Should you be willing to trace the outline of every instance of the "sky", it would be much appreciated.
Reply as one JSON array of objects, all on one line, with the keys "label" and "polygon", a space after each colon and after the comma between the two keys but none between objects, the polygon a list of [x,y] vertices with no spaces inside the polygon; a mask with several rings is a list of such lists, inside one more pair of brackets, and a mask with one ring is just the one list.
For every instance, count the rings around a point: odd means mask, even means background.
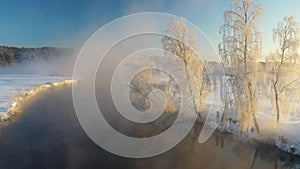
[{"label": "sky", "polygon": [[[231,0],[125,0],[48,0],[1,0],[0,11],[0,45],[24,47],[58,46],[63,47],[74,47],[82,44],[97,30],[106,24],[122,16],[138,12],[162,12],[184,17],[198,27],[212,42],[216,48],[221,39],[219,33],[219,28],[223,23],[223,13],[230,8]],[[264,5],[265,10],[265,14],[259,26],[264,38],[263,47],[264,52],[274,49],[272,33],[272,29],[276,27],[277,23],[285,16],[294,16],[299,23],[300,21],[300,5],[299,0],[258,0],[256,1]]]}]

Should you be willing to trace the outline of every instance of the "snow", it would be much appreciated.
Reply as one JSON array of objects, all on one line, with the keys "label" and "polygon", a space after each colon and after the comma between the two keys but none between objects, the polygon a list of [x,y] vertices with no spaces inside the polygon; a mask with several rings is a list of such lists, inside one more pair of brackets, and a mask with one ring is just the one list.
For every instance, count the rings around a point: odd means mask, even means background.
[{"label": "snow", "polygon": [[[261,134],[263,138],[266,138],[271,139],[276,146],[280,149],[295,155],[300,155],[300,133],[299,135],[300,127],[300,119],[299,114],[293,113],[288,116],[283,116],[281,117],[279,126],[275,123],[276,117],[275,111],[272,107],[272,104],[270,99],[262,98],[260,98],[260,102],[259,109],[257,114],[258,122],[261,128],[262,132]],[[294,104],[290,106],[296,110],[300,110],[299,106],[298,104]]]},{"label": "snow", "polygon": [[[300,107],[297,98],[292,99],[292,96],[286,96],[290,98],[289,104],[282,109],[279,126],[277,125],[276,120],[276,111],[274,107],[274,99],[270,95],[265,93],[264,88],[258,95],[258,109],[256,115],[260,130],[260,133],[258,134],[254,132],[247,133],[247,136],[240,134],[238,124],[238,120],[234,123],[226,120],[222,123],[220,122],[218,126],[218,130],[225,132],[231,133],[238,137],[243,141],[243,139],[253,139],[264,143],[273,144],[281,150],[295,155],[300,155],[300,113],[299,115]],[[215,85],[218,86],[215,90],[215,95],[207,97],[207,110],[212,109],[211,113],[213,113],[212,118],[209,123],[212,128],[215,123],[217,117],[215,112],[217,111],[222,112],[223,103],[219,95],[221,91],[220,90],[219,84]],[[237,120],[235,113],[231,112],[224,113],[224,118],[230,118],[233,120]]]},{"label": "snow", "polygon": [[42,89],[43,90],[44,90],[52,86],[56,86],[61,84],[59,83],[71,83],[70,79],[72,79],[70,77],[48,76],[41,75],[25,74],[0,74],[0,121],[4,121],[9,119],[10,115],[10,111],[11,112],[18,106],[16,102],[19,102],[26,97],[29,97],[34,95]]}]

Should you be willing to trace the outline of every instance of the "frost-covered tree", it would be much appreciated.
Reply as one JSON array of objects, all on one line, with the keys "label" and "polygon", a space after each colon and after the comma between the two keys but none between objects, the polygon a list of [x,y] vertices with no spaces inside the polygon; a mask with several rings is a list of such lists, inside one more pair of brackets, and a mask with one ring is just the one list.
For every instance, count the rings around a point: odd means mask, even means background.
[{"label": "frost-covered tree", "polygon": [[130,71],[135,70],[138,68],[150,67],[156,64],[149,57],[145,56],[140,56],[136,61],[131,63],[127,66],[129,70],[127,70],[130,75],[135,75],[131,82],[130,81],[130,85],[131,93],[130,91],[131,99],[135,102],[136,102],[138,108],[143,108],[147,109],[150,107],[149,96],[149,92],[151,92],[150,83],[153,79],[153,70],[151,69],[147,69],[141,72],[140,72],[136,75],[134,74],[137,72],[132,72]]},{"label": "frost-covered tree", "polygon": [[[271,67],[271,79],[272,90],[274,94],[275,105],[276,111],[276,118],[277,124],[279,124],[280,118],[280,101],[281,95],[291,89],[299,79],[299,77],[293,77],[293,64],[296,63],[297,57],[297,49],[299,45],[299,35],[298,37],[299,29],[297,23],[293,17],[284,17],[282,22],[281,20],[273,31],[273,40],[279,44],[278,48],[276,52],[271,55],[270,67]],[[293,78],[295,80],[289,80]]]},{"label": "frost-covered tree", "polygon": [[225,102],[225,115],[227,114],[236,115],[236,117],[239,122],[239,126],[242,131],[249,131],[255,128],[258,133],[259,131],[259,127],[256,118],[256,86],[255,81],[256,75],[257,59],[261,53],[261,43],[262,41],[261,34],[258,29],[257,25],[260,18],[264,12],[263,6],[257,3],[253,0],[233,0],[231,9],[225,12],[224,15],[225,24],[221,26],[220,33],[222,36],[222,43],[219,44],[219,52],[223,62],[226,72],[224,92],[223,98]]},{"label": "frost-covered tree", "polygon": [[[197,36],[194,30],[188,26],[183,18],[177,19],[171,22],[166,32],[168,35],[163,37],[162,42],[163,47],[172,57],[179,57],[184,63],[184,67],[183,67],[176,63],[175,59],[171,61],[173,67],[179,71],[185,72],[187,79],[181,79],[188,83],[188,90],[191,94],[194,108],[195,112],[200,113],[205,103],[205,97],[209,92],[209,86],[206,79],[207,73],[203,63],[202,62],[199,57],[199,45],[197,40]],[[199,113],[198,117],[202,118]]]},{"label": "frost-covered tree", "polygon": [[[159,89],[163,91],[166,97],[166,103],[164,111],[171,113],[176,112],[177,110],[176,106],[174,105],[174,101],[171,96],[170,93],[170,84],[167,84],[167,82],[160,79],[161,75],[157,76],[160,72],[160,74],[165,75],[164,74],[158,70],[152,68],[150,67],[155,67],[156,64],[157,66],[157,60],[147,56],[138,56],[135,61],[130,62],[126,67],[126,71],[130,76],[134,76],[132,80],[131,80],[129,84],[130,90],[130,98],[133,104],[136,108],[141,110],[145,110],[149,109],[151,105],[150,102],[150,93],[155,89]],[[136,72],[134,71],[142,69],[144,68],[148,68],[140,72]],[[156,106],[162,103],[155,101],[154,101],[155,106]]]}]

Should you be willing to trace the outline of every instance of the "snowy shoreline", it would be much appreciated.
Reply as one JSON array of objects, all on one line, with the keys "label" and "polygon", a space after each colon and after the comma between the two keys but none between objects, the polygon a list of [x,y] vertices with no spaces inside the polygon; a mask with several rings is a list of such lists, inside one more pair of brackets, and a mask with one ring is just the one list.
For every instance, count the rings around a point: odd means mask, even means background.
[{"label": "snowy shoreline", "polygon": [[264,131],[263,133],[259,134],[253,133],[249,133],[245,135],[239,133],[239,132],[236,125],[225,126],[220,125],[217,127],[217,131],[226,134],[230,134],[234,136],[239,140],[242,142],[250,143],[253,141],[257,143],[258,144],[267,144],[275,147],[281,151],[288,153],[292,155],[299,156],[300,158],[300,143],[291,140],[290,136],[286,135],[288,134],[281,131],[282,132],[274,132],[268,133]]},{"label": "snowy shoreline", "polygon": [[37,82],[32,86],[26,86],[20,90],[14,91],[12,92],[17,92],[17,94],[16,94],[10,98],[5,100],[1,100],[1,102],[9,102],[5,104],[9,106],[7,107],[6,112],[3,107],[1,108],[5,111],[0,111],[0,122],[9,120],[12,117],[21,113],[22,112],[24,107],[28,102],[31,99],[35,96],[49,90],[59,87],[68,86],[73,84],[77,80],[61,79],[50,79],[43,82]]},{"label": "snowy shoreline", "polygon": [[[277,148],[282,151],[296,156],[300,156],[300,134],[297,132],[300,131],[300,116],[297,110],[300,110],[300,106],[297,101],[293,101],[290,95],[290,102],[289,106],[286,106],[284,110],[290,113],[282,114],[280,121],[280,124],[276,123],[276,111],[273,107],[274,101],[272,97],[268,97],[269,95],[266,90],[262,90],[258,95],[258,101],[256,114],[258,125],[260,129],[259,133],[249,130],[242,133],[239,127],[239,121],[236,115],[233,111],[229,111],[222,114],[225,117],[221,120],[216,113],[217,111],[221,112],[223,111],[222,106],[224,104],[219,93],[221,93],[221,87],[216,87],[214,90],[216,95],[211,96],[206,99],[212,102],[207,106],[207,110],[212,109],[211,119],[208,123],[210,127],[214,128],[216,120],[218,121],[218,125],[217,129],[219,132],[232,134],[233,135],[243,142],[250,142],[254,141],[260,144],[266,144],[271,145]],[[219,82],[216,86],[222,86]],[[204,113],[206,117],[209,115]]]}]

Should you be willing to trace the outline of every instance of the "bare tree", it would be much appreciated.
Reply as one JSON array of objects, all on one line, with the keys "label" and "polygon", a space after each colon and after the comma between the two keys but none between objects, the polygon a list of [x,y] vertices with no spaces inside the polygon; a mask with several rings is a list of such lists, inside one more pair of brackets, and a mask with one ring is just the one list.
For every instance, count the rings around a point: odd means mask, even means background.
[{"label": "bare tree", "polygon": [[261,51],[261,43],[262,41],[261,34],[258,30],[257,25],[259,18],[263,15],[264,11],[263,6],[255,2],[255,0],[233,0],[231,9],[225,12],[224,15],[225,24],[221,26],[220,33],[222,36],[222,43],[219,44],[219,52],[223,62],[226,71],[225,84],[224,100],[225,102],[225,114],[233,113],[239,121],[239,126],[242,131],[248,131],[253,129],[252,127],[253,123],[258,133],[259,131],[259,127],[256,118],[256,85],[254,81],[257,63],[257,59],[260,55]]},{"label": "bare tree", "polygon": [[274,95],[276,111],[276,118],[277,124],[279,124],[280,118],[280,102],[279,104],[281,94],[291,89],[292,87],[299,79],[294,77],[295,79],[291,81],[288,81],[292,75],[290,71],[294,63],[296,63],[296,52],[299,44],[298,35],[298,25],[293,17],[284,17],[282,21],[278,23],[277,27],[273,31],[273,40],[278,43],[279,47],[275,53],[271,55],[271,60],[269,64],[271,64],[271,76],[272,74],[271,80],[270,78]]},{"label": "bare tree", "polygon": [[[167,32],[170,36],[165,36],[162,40],[163,47],[172,57],[179,57],[184,63],[184,67],[180,66],[173,60],[171,62],[175,68],[183,70],[185,73],[187,79],[180,79],[188,82],[188,89],[191,94],[194,108],[195,112],[200,113],[203,108],[205,100],[205,96],[209,93],[209,86],[205,78],[207,77],[207,73],[203,63],[202,62],[199,57],[199,46],[196,38],[197,36],[194,30],[189,27],[185,22],[183,18],[172,21],[169,25]],[[199,113],[199,118],[201,117]]]}]

